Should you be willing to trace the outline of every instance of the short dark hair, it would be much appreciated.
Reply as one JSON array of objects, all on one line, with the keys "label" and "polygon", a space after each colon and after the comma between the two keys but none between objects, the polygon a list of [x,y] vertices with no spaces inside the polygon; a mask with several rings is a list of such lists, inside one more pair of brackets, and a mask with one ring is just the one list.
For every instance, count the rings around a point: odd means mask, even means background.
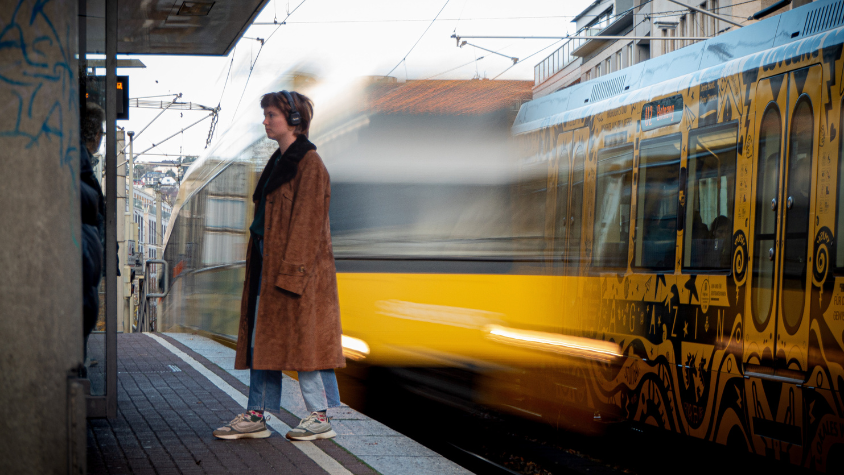
[{"label": "short dark hair", "polygon": [[95,141],[98,133],[103,134],[103,124],[106,119],[104,109],[97,104],[92,102],[87,102],[85,108],[82,112],[80,119],[80,133],[83,141],[86,145],[91,142]]},{"label": "short dark hair", "polygon": [[[295,107],[301,117],[301,122],[296,127],[294,131],[294,135],[303,135],[307,138],[309,134],[309,130],[313,114],[313,101],[304,95],[294,91],[290,91],[290,94],[293,98]],[[285,116],[286,120],[289,120],[291,108],[287,100],[281,92],[273,92],[265,94],[261,98],[260,104],[263,110],[270,106],[278,108]]]}]

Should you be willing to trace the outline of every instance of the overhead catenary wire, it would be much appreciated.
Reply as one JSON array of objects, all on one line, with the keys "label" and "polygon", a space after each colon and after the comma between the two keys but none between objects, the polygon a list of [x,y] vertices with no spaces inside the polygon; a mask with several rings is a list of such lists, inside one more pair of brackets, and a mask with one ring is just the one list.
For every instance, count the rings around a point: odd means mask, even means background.
[{"label": "overhead catenary wire", "polygon": [[[557,19],[597,17],[602,14],[589,14],[587,15],[559,15],[537,16],[497,17],[462,18],[462,16],[457,18],[439,18],[439,21],[499,21],[522,20],[540,20],[545,19],[552,20]],[[414,22],[428,22],[432,20],[425,18],[403,19],[398,18],[396,19],[383,19],[377,20],[373,19],[359,20],[322,20],[300,21],[286,21],[285,24],[331,24],[354,23],[391,23]],[[743,2],[717,7],[711,11],[718,11],[749,3],[759,2],[756,0],[748,0]],[[280,23],[275,22],[254,22],[251,26],[276,26]],[[658,16],[652,13],[633,13],[634,16]],[[629,9],[609,17],[614,19],[628,12]],[[739,18],[745,18],[739,15],[723,14],[721,15]],[[651,0],[632,8],[640,8],[651,2]],[[689,10],[675,10],[675,13],[686,12]]]},{"label": "overhead catenary wire", "polygon": [[407,57],[413,50],[418,44],[428,31],[448,4],[450,0],[446,0],[445,4],[443,6],[422,34],[419,38],[410,49],[404,56],[401,61],[400,61],[384,76],[387,77],[400,65],[405,61]]},{"label": "overhead catenary wire", "polygon": [[[515,66],[551,47],[564,41],[568,38],[562,37],[556,41],[522,59],[507,57],[513,61],[513,64],[497,75],[492,79],[495,80]],[[647,0],[646,2],[629,8],[609,18],[618,18],[637,8],[641,8],[654,0]],[[454,34],[451,37],[456,39],[458,47],[462,47],[460,42],[461,36]],[[645,16],[634,28],[648,19],[649,17]],[[495,53],[503,56],[508,57],[499,53]],[[512,38],[521,39],[517,37],[510,37]],[[497,37],[501,39],[505,37]],[[467,44],[464,40],[463,44]]]},{"label": "overhead catenary wire", "polygon": [[462,8],[459,15],[458,16],[457,22],[455,25],[454,31],[456,34],[456,30],[459,25],[460,19],[465,9],[467,4],[468,4],[469,0],[465,0]]},{"label": "overhead catenary wire", "polygon": [[463,41],[459,46],[460,47],[467,45],[475,47],[475,48],[483,50],[493,54],[507,58],[511,60],[514,64],[518,62],[518,58],[512,57],[506,55],[486,48]]},{"label": "overhead catenary wire", "polygon": [[[230,64],[218,102],[217,109],[219,111],[221,107],[221,102],[225,92],[228,83],[231,76],[231,73],[237,49],[237,45],[233,48]],[[212,121],[206,141],[206,148],[207,148],[214,136],[219,113]]]},{"label": "overhead catenary wire", "polygon": [[496,79],[505,73],[510,69],[535,55],[540,53],[545,50],[562,42],[564,40],[558,40],[524,58],[521,59],[515,62],[507,68],[492,79],[494,80]]},{"label": "overhead catenary wire", "polygon": [[251,61],[249,73],[245,82],[241,96],[232,116],[235,117],[246,91],[250,79],[256,65],[261,52],[266,45],[279,29],[293,13],[301,7],[307,0],[302,0],[302,2],[289,12],[285,18],[267,38],[263,40],[253,63]]},{"label": "overhead catenary wire", "polygon": [[[563,38],[550,44],[526,57],[521,59],[517,62],[511,65],[503,71],[494,77],[493,80],[497,79],[499,77],[518,64],[520,64],[530,58],[566,40],[568,38]],[[646,17],[641,20],[633,26],[632,30],[636,30],[634,29],[649,19]]]},{"label": "overhead catenary wire", "polygon": [[138,157],[153,149],[157,147],[163,143],[180,134],[197,124],[203,121],[216,115],[216,110],[210,114],[198,120],[190,125],[186,127],[166,138],[157,143],[153,143],[152,146],[143,151],[134,155]]},{"label": "overhead catenary wire", "polygon": [[[549,48],[566,40],[573,39],[577,36],[555,37],[519,37],[499,36],[494,39],[555,39],[559,38],[559,40],[516,62],[494,77],[493,80],[496,79],[508,71],[513,67]],[[631,30],[635,30],[636,27],[650,19],[668,16],[675,16],[679,13],[684,13],[692,10],[687,9],[668,11],[646,14]],[[747,3],[751,3],[754,0],[751,0],[729,6],[735,6]],[[728,30],[733,27],[731,26],[717,32],[716,35]],[[683,38],[674,37],[665,37],[666,40],[670,39],[675,40]],[[459,42],[462,36],[451,35]],[[632,39],[634,38],[625,36],[618,39]],[[727,7],[720,7],[714,10],[717,10]],[[647,2],[642,4],[643,6],[653,0]],[[696,38],[701,40],[709,38]],[[619,14],[620,15],[628,11],[628,10]],[[653,39],[662,39],[660,38],[650,38]],[[591,38],[595,38],[593,35]],[[465,36],[471,38],[470,36]]]},{"label": "overhead catenary wire", "polygon": [[460,65],[434,75],[426,78],[423,80],[429,80],[452,71],[462,68],[469,65],[473,63],[477,64],[477,62],[485,58],[482,56],[476,59]]},{"label": "overhead catenary wire", "polygon": [[[618,36],[584,35],[550,36],[501,36],[459,35],[453,34],[452,37],[457,39],[459,45],[460,40],[464,38],[485,39],[558,39],[562,40],[569,39],[606,39],[610,40],[637,39],[645,39],[644,37]],[[650,19],[674,16],[691,12],[695,13],[696,7],[687,6],[690,8],[683,9],[641,14],[642,13],[633,13],[634,16],[641,16],[645,17],[639,23],[639,24]],[[696,41],[708,39],[704,37],[690,37],[686,38],[670,37],[661,38],[659,37],[648,37],[648,39],[655,40],[691,40]],[[620,17],[626,14],[635,8],[640,8],[654,0],[648,0],[648,2],[630,8],[624,11],[610,17],[611,19]],[[732,7],[752,2],[754,0],[750,0],[736,4],[712,9],[713,12],[724,8]],[[715,19],[736,26],[742,26],[741,24],[714,16]],[[736,15],[722,15],[740,18],[744,18]],[[719,31],[718,34],[729,29],[730,27]],[[745,18],[742,23],[749,21]],[[673,2],[682,5],[680,2]],[[706,11],[701,14],[708,14]],[[703,11],[697,8],[699,12]]]}]

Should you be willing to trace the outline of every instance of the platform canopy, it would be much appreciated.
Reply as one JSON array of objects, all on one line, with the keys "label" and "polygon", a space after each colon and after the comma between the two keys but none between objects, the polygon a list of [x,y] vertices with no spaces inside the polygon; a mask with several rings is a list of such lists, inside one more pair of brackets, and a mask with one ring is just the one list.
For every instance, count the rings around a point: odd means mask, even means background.
[{"label": "platform canopy", "polygon": [[[203,1],[159,0],[120,0],[119,5],[117,54],[172,54],[195,55],[227,55],[269,0],[225,0]],[[86,17],[88,52],[105,52],[105,0],[87,0],[86,5],[79,15]]]}]

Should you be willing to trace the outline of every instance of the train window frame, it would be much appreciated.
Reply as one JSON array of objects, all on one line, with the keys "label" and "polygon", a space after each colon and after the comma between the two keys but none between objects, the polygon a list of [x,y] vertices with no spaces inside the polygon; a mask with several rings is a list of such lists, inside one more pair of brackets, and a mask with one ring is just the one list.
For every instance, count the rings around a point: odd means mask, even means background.
[{"label": "train window frame", "polygon": [[[638,159],[635,167],[636,177],[635,183],[636,195],[636,218],[633,222],[632,241],[634,254],[631,266],[636,272],[674,273],[676,269],[677,249],[677,237],[679,232],[680,220],[682,216],[679,200],[680,186],[680,171],[682,167],[682,158],[684,141],[682,132],[667,135],[644,140],[638,146]],[[650,265],[637,265],[637,259],[643,254],[638,252],[639,242],[644,246],[644,241],[643,237],[645,233],[644,222],[639,230],[639,221],[644,218],[639,214],[640,208],[645,206],[639,189],[644,185],[642,171],[647,168],[642,165],[642,150],[649,146],[657,146],[669,143],[678,143],[676,174],[677,189],[675,193],[676,214],[674,221],[674,240],[670,248],[672,252],[670,263],[662,267]]]},{"label": "train window frame", "polygon": [[[844,155],[844,137],[841,137],[839,132],[839,137],[837,164],[838,167],[836,181],[836,198],[835,203],[836,207],[835,218],[835,228],[833,238],[834,243],[839,236],[844,236],[844,233],[839,232],[844,224],[844,220],[842,220],[842,212],[844,196],[844,190],[841,189],[844,184]],[[839,254],[844,258],[844,245],[840,246],[836,246],[832,269],[834,276],[844,276],[844,264],[838,266]],[[839,127],[839,131],[841,126],[844,125],[844,98],[843,96],[840,104]]]},{"label": "train window frame", "polygon": [[[578,143],[573,141],[572,150],[572,160],[570,169],[569,198],[570,204],[576,198],[580,201],[569,207],[569,215],[570,219],[568,233],[566,240],[566,253],[565,262],[567,275],[574,276],[579,275],[581,266],[582,244],[584,239],[583,224],[586,179],[587,181],[586,164],[588,160],[588,146],[587,142]],[[575,186],[579,186],[579,194],[575,193]],[[576,231],[576,244],[574,235]],[[574,250],[573,254],[568,251]]]},{"label": "train window frame", "polygon": [[[797,219],[790,217],[788,213],[793,213],[800,218],[800,198],[793,200],[796,207],[793,211],[790,204],[783,210],[782,251],[779,273],[779,284],[780,300],[777,304],[783,309],[780,320],[788,333],[793,334],[797,331],[805,316],[805,308],[807,292],[811,292],[812,285],[806,283],[811,277],[814,266],[807,260],[800,259],[809,251],[813,251],[812,222],[811,216],[815,213],[811,205],[813,190],[817,183],[813,176],[815,159],[816,136],[818,132],[815,122],[817,117],[815,108],[810,95],[804,92],[799,95],[791,109],[788,123],[786,155],[786,173],[781,189],[786,192],[782,196],[788,195],[788,200],[798,196],[795,189],[799,189],[799,182],[792,182],[793,179],[799,180],[801,176],[807,180],[805,206],[805,243],[803,247],[797,246],[793,248],[797,251],[793,256],[802,264],[801,274],[796,281],[800,284],[801,298],[794,299],[796,292],[787,291],[788,280],[793,276],[787,275],[789,268],[789,245],[801,242],[792,227],[795,221],[799,223]],[[806,124],[804,120],[798,120],[797,115],[802,104],[808,105],[809,123],[811,129],[808,156],[802,158],[795,148],[798,141],[794,138],[804,135],[795,130],[796,126]],[[799,163],[808,158],[808,173],[799,173],[807,167],[799,168]],[[797,313],[796,320],[792,320]]]},{"label": "train window frame", "polygon": [[732,201],[728,208],[731,213],[729,227],[731,233],[730,244],[730,250],[731,259],[727,267],[707,267],[690,265],[686,264],[691,245],[688,241],[692,239],[692,228],[688,222],[678,223],[684,233],[682,244],[681,272],[685,274],[728,275],[732,274],[732,257],[734,250],[734,245],[732,241],[733,229],[735,225],[735,215],[738,160],[739,154],[738,145],[740,138],[740,120],[735,120],[729,122],[721,123],[695,129],[690,131],[687,141],[687,150],[685,183],[681,183],[685,193],[685,204],[679,218],[685,221],[691,216],[691,199],[690,185],[692,181],[691,162],[694,158],[692,148],[694,139],[699,136],[733,128],[735,132],[735,158],[733,164],[733,192],[731,197]]},{"label": "train window frame", "polygon": [[[763,179],[768,177],[760,174],[771,155],[764,159],[766,163],[762,164],[763,150],[763,130],[768,112],[773,110],[777,115],[779,136],[775,143],[779,144],[778,154],[775,161],[777,168],[774,176],[777,186],[774,195],[777,199],[782,190],[779,182],[781,161],[785,151],[782,143],[784,131],[782,127],[783,113],[776,101],[771,101],[765,107],[759,122],[759,129],[753,145],[756,149],[754,166],[756,175],[753,181],[754,191],[753,198],[751,202],[754,215],[751,236],[752,254],[748,262],[750,272],[749,283],[750,312],[753,323],[757,330],[762,331],[773,316],[777,305],[776,294],[777,270],[776,263],[771,269],[770,285],[763,290],[770,292],[769,299],[766,304],[768,308],[764,315],[759,310],[760,281],[759,262],[764,262],[764,258],[761,244],[762,240],[775,242],[778,238],[779,214],[775,213],[772,233],[759,233],[764,228],[760,212],[766,208],[767,204],[764,199],[760,201],[760,193],[764,192]],[[772,238],[764,239],[760,238],[761,234]]]},{"label": "train window frame", "polygon": [[[629,143],[615,147],[600,149],[597,158],[594,187],[595,191],[594,210],[592,227],[593,235],[593,249],[591,259],[591,267],[597,270],[612,271],[625,270],[629,264],[629,252],[631,239],[630,224],[630,219],[632,218],[633,202],[633,185],[635,177],[635,149],[633,143]],[[598,211],[598,202],[597,198],[600,194],[599,181],[602,175],[598,171],[603,161],[610,157],[610,159],[618,158],[623,156],[628,153],[630,157],[624,157],[625,162],[629,160],[629,167],[627,171],[630,175],[630,202],[628,206],[628,214],[626,244],[625,251],[623,254],[624,265],[609,265],[604,262],[599,262],[595,250],[599,244],[597,243],[598,235],[597,227],[601,221]]]}]

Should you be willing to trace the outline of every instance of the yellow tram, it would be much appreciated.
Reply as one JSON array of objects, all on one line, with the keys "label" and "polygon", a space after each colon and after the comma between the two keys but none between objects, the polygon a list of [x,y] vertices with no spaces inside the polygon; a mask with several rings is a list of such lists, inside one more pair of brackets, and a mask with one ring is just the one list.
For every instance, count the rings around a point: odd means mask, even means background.
[{"label": "yellow tram", "polygon": [[[844,2],[816,3],[521,105],[512,128],[512,140],[492,146],[512,164],[510,178],[484,180],[445,166],[441,175],[411,183],[392,174],[346,180],[335,175],[330,157],[384,139],[378,132],[418,131],[423,120],[429,132],[414,147],[443,148],[431,136],[450,140],[458,127],[441,119],[412,119],[399,129],[395,117],[348,116],[312,135],[332,174],[332,224],[343,325],[353,372],[361,367],[452,368],[462,371],[471,400],[552,424],[565,425],[576,407],[594,419],[635,421],[823,471],[844,468],[844,249],[835,238],[844,234],[844,186],[838,186],[844,174],[844,54]],[[217,163],[213,152],[194,171],[195,183],[181,192],[164,256],[178,272],[165,303],[164,329],[185,328],[225,336],[235,333],[252,186],[270,151],[254,144]],[[501,125],[498,119],[477,122],[476,131]],[[465,159],[467,145],[449,143]]]}]

